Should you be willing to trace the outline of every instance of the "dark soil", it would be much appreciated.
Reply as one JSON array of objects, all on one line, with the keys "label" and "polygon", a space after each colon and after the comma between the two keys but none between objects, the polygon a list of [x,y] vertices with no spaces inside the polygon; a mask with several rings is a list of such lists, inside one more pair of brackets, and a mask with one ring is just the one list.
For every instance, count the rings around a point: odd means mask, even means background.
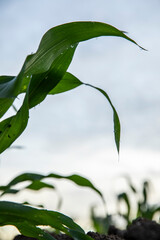
[{"label": "dark soil", "polygon": [[[149,220],[141,218],[136,218],[138,219],[134,220],[130,226],[128,226],[126,230],[120,230],[113,226],[110,226],[109,230],[108,235],[96,233],[94,232],[88,232],[87,234],[95,240],[160,240],[160,224],[159,224],[154,221]],[[52,235],[58,240],[73,240],[72,238],[64,234],[57,234],[53,233]],[[34,238],[25,237],[22,235],[18,235],[13,239],[16,240],[38,240]]]}]

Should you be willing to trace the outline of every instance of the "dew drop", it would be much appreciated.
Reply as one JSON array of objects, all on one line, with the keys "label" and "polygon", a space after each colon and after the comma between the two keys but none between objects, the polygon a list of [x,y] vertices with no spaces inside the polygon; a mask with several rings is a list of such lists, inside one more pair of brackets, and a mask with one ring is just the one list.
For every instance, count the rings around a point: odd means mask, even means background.
[{"label": "dew drop", "polygon": [[43,237],[43,234],[39,234],[39,237]]}]

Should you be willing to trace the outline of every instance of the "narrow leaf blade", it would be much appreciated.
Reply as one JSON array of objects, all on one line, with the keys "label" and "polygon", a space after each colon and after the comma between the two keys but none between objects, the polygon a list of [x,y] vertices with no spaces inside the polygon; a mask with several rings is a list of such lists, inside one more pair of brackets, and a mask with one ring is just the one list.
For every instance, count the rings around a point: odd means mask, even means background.
[{"label": "narrow leaf blade", "polygon": [[73,22],[60,25],[51,29],[45,33],[42,39],[38,48],[37,52],[31,56],[28,62],[27,60],[25,74],[35,74],[44,72],[48,71],[53,61],[62,53],[69,47],[80,42],[88,40],[92,38],[103,36],[115,36],[124,38],[139,46],[141,48],[137,43],[126,35],[121,31],[114,27],[108,24],[99,22],[89,22],[86,21],[82,22]]},{"label": "narrow leaf blade", "polygon": [[[30,181],[34,184],[30,186],[33,187],[35,183],[38,183],[43,179],[51,178],[56,179],[65,179],[70,181],[74,183],[79,186],[83,187],[87,187],[93,190],[102,198],[103,202],[105,202],[103,195],[91,182],[91,181],[86,178],[76,174],[71,175],[67,176],[62,175],[53,173],[51,173],[47,175],[38,174],[34,173],[24,173],[20,175],[19,175],[12,180],[5,186],[1,186],[2,191],[4,191],[4,193],[1,194],[3,194],[7,193],[7,191],[17,184],[20,183],[27,181]],[[39,184],[38,185],[39,187]]]},{"label": "narrow leaf blade", "polygon": [[100,88],[94,86],[90,84],[85,84],[85,85],[93,88],[97,90],[103,94],[106,98],[110,104],[111,108],[112,106],[113,113],[114,129],[114,133],[115,141],[118,153],[119,153],[120,147],[120,137],[121,127],[119,118],[117,112],[110,99],[108,95],[105,91]]}]

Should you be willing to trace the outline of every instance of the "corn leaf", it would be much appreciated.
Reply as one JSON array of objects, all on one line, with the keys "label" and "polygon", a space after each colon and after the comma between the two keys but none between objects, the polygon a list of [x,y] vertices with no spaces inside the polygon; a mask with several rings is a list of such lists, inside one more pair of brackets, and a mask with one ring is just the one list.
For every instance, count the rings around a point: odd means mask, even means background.
[{"label": "corn leaf", "polygon": [[31,74],[36,74],[48,71],[53,62],[59,55],[64,53],[65,50],[71,47],[80,42],[88,40],[92,38],[103,36],[115,36],[124,38],[132,42],[140,47],[136,42],[127,36],[121,31],[111,25],[99,22],[72,22],[66,24],[60,25],[51,29],[45,33],[42,39],[38,48],[37,52],[31,56],[31,58],[27,61],[25,73],[30,75]]},{"label": "corn leaf", "polygon": [[[55,27],[51,29],[46,33],[45,33],[35,54],[28,55],[24,63],[22,69],[17,77],[9,76],[0,76],[0,117],[4,115],[8,108],[12,105],[14,100],[19,94],[23,92],[27,95],[20,110],[15,116],[5,120],[0,123],[0,154],[13,143],[17,139],[27,126],[29,113],[29,108],[31,108],[43,101],[48,94],[55,94],[58,89],[54,90],[59,82],[62,80],[72,60],[76,48],[79,42],[85,41],[92,38],[103,36],[115,36],[124,38],[139,46],[135,41],[130,38],[121,31],[110,25],[98,22],[72,22]],[[114,113],[114,122],[115,140],[119,152],[120,130],[119,119],[113,106],[112,106]],[[63,84],[65,84],[64,88],[70,90],[79,85],[72,84],[68,81],[62,81],[61,90],[59,93],[64,91],[63,88]],[[25,111],[25,115],[21,113]],[[9,125],[11,129],[7,129]]]},{"label": "corn leaf", "polygon": [[[0,122],[0,153],[1,153],[5,150],[19,137],[26,127],[28,122],[29,114],[29,109],[43,101],[46,96],[48,93],[58,81],[62,78],[68,67],[73,56],[75,48],[74,47],[69,49],[64,53],[64,54],[57,59],[53,65],[51,71],[48,73],[42,74],[37,77],[37,75],[29,76],[28,79],[29,79],[25,98],[21,108],[20,109],[17,113],[17,114],[11,117]],[[49,81],[55,77],[57,82],[53,84],[54,83],[49,84],[48,80]],[[24,67],[20,73],[20,77],[24,72]],[[22,84],[20,88],[24,87]],[[13,102],[9,103],[12,104]]]},{"label": "corn leaf", "polygon": [[[65,179],[70,181],[74,183],[79,186],[83,187],[87,187],[93,190],[102,198],[102,199],[104,203],[104,198],[102,194],[91,182],[91,181],[86,178],[76,174],[71,175],[67,176],[59,175],[60,174],[51,173],[47,175],[38,174],[34,173],[24,173],[16,177],[12,180],[5,186],[0,186],[0,191],[3,193],[0,195],[3,195],[7,193],[16,193],[17,190],[11,188],[14,187],[19,183],[21,183],[27,181],[31,181],[31,185],[30,183],[26,188],[34,190],[38,190],[42,188],[43,187],[50,187],[50,189],[52,185],[49,184],[49,186],[43,182],[41,180],[49,178],[58,179]],[[53,187],[54,189],[54,186]],[[24,188],[23,189],[24,191]]]},{"label": "corn leaf", "polygon": [[4,120],[1,122],[0,123],[0,153],[1,153],[5,150],[16,140],[19,135],[23,132],[27,125],[29,116],[28,99],[28,93],[26,93],[26,95],[24,99],[23,104],[17,114]]},{"label": "corn leaf", "polygon": [[37,227],[37,226],[41,225],[45,226],[49,226],[55,229],[63,232],[73,237],[73,239],[78,240],[91,240],[91,238],[85,234],[84,230],[72,220],[72,219],[65,215],[58,212],[45,210],[46,209],[39,209],[24,205],[16,203],[5,201],[1,201],[0,204],[0,226],[9,225],[13,225],[18,228],[19,231],[26,236],[31,237],[35,237],[40,240],[51,240],[55,239],[43,230]]}]

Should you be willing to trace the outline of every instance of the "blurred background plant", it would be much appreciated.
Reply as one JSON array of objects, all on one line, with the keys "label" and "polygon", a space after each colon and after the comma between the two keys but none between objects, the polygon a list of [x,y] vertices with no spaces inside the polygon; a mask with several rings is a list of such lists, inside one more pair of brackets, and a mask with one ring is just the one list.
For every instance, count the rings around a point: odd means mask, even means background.
[{"label": "blurred background plant", "polygon": [[[36,192],[42,189],[46,188],[54,190],[57,194],[58,196],[58,200],[57,209],[59,210],[61,206],[62,202],[62,199],[59,193],[59,192],[53,183],[47,183],[43,180],[50,179],[61,179],[70,181],[77,185],[81,187],[86,187],[91,189],[95,191],[101,198],[105,205],[105,201],[102,193],[86,178],[76,174],[74,174],[67,176],[62,175],[54,173],[52,173],[45,175],[34,173],[22,173],[13,179],[6,185],[4,185],[0,186],[0,193],[1,191],[0,197],[1,197],[7,194],[14,194],[14,195],[18,193],[28,189],[29,190],[36,191]],[[33,205],[33,203],[25,201],[23,204]],[[44,207],[43,203],[42,205],[37,204],[38,207]]]},{"label": "blurred background plant", "polygon": [[[102,216],[97,213],[97,206],[91,206],[90,210],[90,222],[93,230],[97,232],[107,234],[110,226],[114,225],[115,227],[124,229],[126,227],[131,224],[132,221],[138,217],[142,217],[159,222],[160,204],[158,203],[150,203],[150,196],[152,188],[152,180],[144,180],[138,185],[132,182],[128,176],[123,178],[125,179],[127,186],[127,190],[116,194],[114,203],[116,207],[115,213],[108,213],[104,211],[104,215]],[[80,186],[88,187],[96,192],[103,198],[102,194],[94,187],[90,181],[77,175],[68,176],[64,176],[56,174],[52,174],[44,175],[32,173],[23,173],[10,181],[6,186],[0,186],[1,197],[7,194],[15,194],[28,190],[35,192],[39,191],[45,188],[50,189],[56,191],[58,198],[57,210],[61,210],[62,198],[53,183],[48,183],[44,181],[48,178],[56,179],[65,179],[70,181]],[[45,208],[44,204],[33,204],[41,208]],[[25,201],[23,204],[32,205],[33,203]],[[108,211],[110,208],[109,204],[107,204]],[[53,232],[53,229],[49,230]],[[20,184],[20,187],[17,186]]]},{"label": "blurred background plant", "polygon": [[[107,233],[109,228],[109,226],[113,225],[117,227],[119,227],[119,222],[123,222],[122,226],[124,228],[129,225],[130,225],[134,218],[141,217],[146,218],[152,220],[157,220],[158,223],[159,221],[160,205],[159,203],[153,204],[149,203],[149,198],[151,190],[152,184],[151,180],[143,180],[143,182],[137,187],[131,181],[129,177],[125,177],[128,187],[128,191],[125,191],[120,193],[116,195],[116,199],[115,203],[117,207],[117,211],[115,213],[111,214],[106,214],[106,215],[102,217],[97,215],[95,209],[96,208],[92,206],[90,210],[90,216],[92,224],[93,227],[95,231],[102,233]],[[157,215],[158,219],[154,217]],[[139,187],[141,188],[139,190],[138,187]],[[134,201],[134,205],[133,207],[133,203]]]}]

